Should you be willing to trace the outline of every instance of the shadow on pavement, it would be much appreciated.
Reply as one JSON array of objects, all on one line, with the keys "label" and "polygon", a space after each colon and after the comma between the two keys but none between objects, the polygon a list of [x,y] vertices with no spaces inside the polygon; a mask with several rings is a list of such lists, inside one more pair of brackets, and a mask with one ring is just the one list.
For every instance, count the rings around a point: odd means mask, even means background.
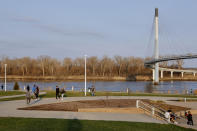
[{"label": "shadow on pavement", "polygon": [[32,105],[36,103],[37,103],[43,99],[41,97],[36,100],[34,99],[31,99],[31,103],[28,105]]}]

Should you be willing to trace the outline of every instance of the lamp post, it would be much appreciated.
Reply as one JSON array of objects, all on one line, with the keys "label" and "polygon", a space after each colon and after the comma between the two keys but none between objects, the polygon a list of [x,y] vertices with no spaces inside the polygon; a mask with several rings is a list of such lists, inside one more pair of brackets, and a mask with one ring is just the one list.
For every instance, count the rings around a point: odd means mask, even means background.
[{"label": "lamp post", "polygon": [[7,64],[3,64],[5,65],[5,93],[6,91],[6,70]]},{"label": "lamp post", "polygon": [[85,55],[85,88],[84,93],[85,91],[85,97],[86,95],[86,59],[87,55]]}]

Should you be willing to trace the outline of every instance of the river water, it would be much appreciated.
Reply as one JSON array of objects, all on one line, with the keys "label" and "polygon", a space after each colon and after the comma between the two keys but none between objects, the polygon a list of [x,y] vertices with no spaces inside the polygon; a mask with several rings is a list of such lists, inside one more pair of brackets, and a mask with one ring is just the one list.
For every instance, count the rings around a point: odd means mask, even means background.
[{"label": "river water", "polygon": [[[168,81],[160,82],[160,84],[158,85],[153,85],[152,82],[144,81],[96,81],[94,82],[87,82],[87,88],[92,87],[90,86],[95,85],[96,91],[108,91],[121,92],[125,92],[127,91],[127,87],[131,92],[141,92],[150,93],[154,92],[161,93],[182,93],[185,91],[183,90],[188,90],[188,93],[197,89],[197,81]],[[39,86],[41,90],[55,90],[56,85],[57,85],[61,88],[62,87],[66,87],[66,90],[72,90],[72,85],[74,88],[74,90],[81,91],[84,89],[84,81],[76,81],[52,82],[37,82],[33,81],[29,82],[22,81],[18,81],[19,85],[21,90],[23,90],[25,85],[26,86],[28,85],[31,87],[35,84]],[[12,90],[14,85],[14,81],[11,81],[7,82],[7,90]],[[4,84],[2,80],[0,84]]]}]

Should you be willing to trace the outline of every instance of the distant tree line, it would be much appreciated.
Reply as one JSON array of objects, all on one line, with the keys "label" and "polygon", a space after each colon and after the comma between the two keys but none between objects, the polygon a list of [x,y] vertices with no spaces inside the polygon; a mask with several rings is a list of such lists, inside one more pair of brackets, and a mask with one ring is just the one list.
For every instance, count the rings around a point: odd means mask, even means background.
[{"label": "distant tree line", "polygon": [[[69,76],[84,75],[84,57],[72,59],[67,57],[62,60],[57,60],[59,59],[52,58],[49,56],[40,56],[36,58],[36,59],[28,57],[10,59],[9,57],[2,57],[0,60],[0,73],[3,74],[4,72],[4,64],[7,64],[7,75],[11,75],[32,76]],[[87,75],[90,76],[120,76],[127,77],[125,76],[144,75],[151,75],[151,70],[144,67],[144,63],[145,59],[137,57],[129,57],[115,56],[111,58],[107,56],[103,56],[102,58],[95,57],[97,56],[87,57]],[[160,63],[160,66],[165,67],[178,68],[182,68],[183,62],[179,60],[180,61],[175,61],[173,64],[172,62],[170,66],[168,62],[166,62]]]}]

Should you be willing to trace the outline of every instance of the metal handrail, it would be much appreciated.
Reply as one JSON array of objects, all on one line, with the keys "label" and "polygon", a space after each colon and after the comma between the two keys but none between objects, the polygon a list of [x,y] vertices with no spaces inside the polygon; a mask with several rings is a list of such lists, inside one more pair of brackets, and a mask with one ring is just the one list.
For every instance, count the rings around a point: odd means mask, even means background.
[{"label": "metal handrail", "polygon": [[[138,101],[138,106],[137,104],[138,107],[136,108],[140,108],[150,113],[154,116],[159,117],[161,119],[166,121],[165,114],[165,110],[157,107],[152,106],[139,100]],[[140,105],[141,104],[143,105]]]}]

